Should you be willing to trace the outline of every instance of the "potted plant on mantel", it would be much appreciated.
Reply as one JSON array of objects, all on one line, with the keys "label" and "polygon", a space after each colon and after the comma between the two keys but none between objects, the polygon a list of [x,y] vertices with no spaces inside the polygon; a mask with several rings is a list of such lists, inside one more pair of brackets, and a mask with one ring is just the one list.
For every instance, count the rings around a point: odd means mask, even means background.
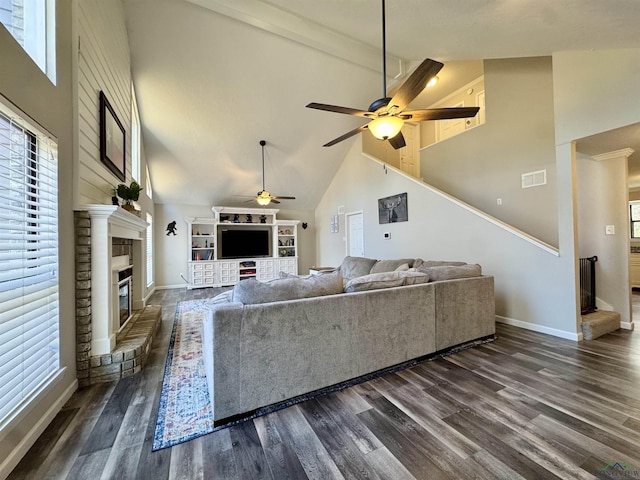
[{"label": "potted plant on mantel", "polygon": [[136,181],[132,181],[129,186],[123,184],[119,184],[116,188],[116,192],[117,196],[121,198],[125,202],[122,206],[124,209],[130,212],[135,212],[135,207],[132,203],[132,201],[137,201],[139,198],[139,194],[142,189]]}]

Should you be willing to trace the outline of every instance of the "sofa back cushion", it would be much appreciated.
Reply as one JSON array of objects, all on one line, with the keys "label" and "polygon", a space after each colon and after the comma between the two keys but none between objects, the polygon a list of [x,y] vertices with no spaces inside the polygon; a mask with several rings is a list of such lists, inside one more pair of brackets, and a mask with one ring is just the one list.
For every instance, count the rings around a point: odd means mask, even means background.
[{"label": "sofa back cushion", "polygon": [[275,279],[267,282],[262,282],[252,279],[244,280],[235,285],[233,292],[233,301],[245,304],[257,304],[314,297],[342,293],[343,289],[342,277],[339,271],[329,273],[304,277],[295,276]]},{"label": "sofa back cushion", "polygon": [[425,267],[425,266],[417,267],[411,270],[424,273],[428,275],[431,281],[439,281],[481,276],[482,272],[481,266],[478,264],[466,264],[462,265],[446,265]]},{"label": "sofa back cushion", "polygon": [[351,279],[346,283],[345,292],[351,293],[356,292],[411,285],[421,283],[425,283],[429,281],[429,276],[421,272],[403,271],[393,271],[391,272],[385,272],[375,273]]},{"label": "sofa back cushion", "polygon": [[417,268],[425,267],[446,266],[460,266],[468,264],[462,261],[442,261],[424,260],[420,258],[417,258],[412,266],[412,267]]},{"label": "sofa back cushion", "polygon": [[377,260],[363,257],[356,257],[346,256],[340,266],[340,273],[345,280],[350,280],[357,277],[369,274],[373,266]]},{"label": "sofa back cushion", "polygon": [[412,267],[415,259],[395,259],[393,260],[378,260],[371,268],[369,273],[373,274],[377,273],[386,272],[390,272],[394,271],[404,264],[408,264],[408,267]]}]

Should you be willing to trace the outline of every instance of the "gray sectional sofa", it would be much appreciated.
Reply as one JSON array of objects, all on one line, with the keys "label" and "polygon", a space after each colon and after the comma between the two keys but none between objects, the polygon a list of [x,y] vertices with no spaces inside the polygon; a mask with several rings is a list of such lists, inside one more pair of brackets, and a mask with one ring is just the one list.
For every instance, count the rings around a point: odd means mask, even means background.
[{"label": "gray sectional sofa", "polygon": [[[246,280],[238,284],[224,302],[215,304],[207,313],[203,322],[203,355],[209,391],[212,400],[215,425],[222,425],[274,405],[416,359],[430,356],[478,339],[492,338],[495,334],[495,310],[493,277],[479,274],[479,267],[470,269],[464,265],[422,265],[422,270],[404,266],[415,261],[390,264],[371,274],[376,261],[368,269],[347,258],[339,270],[309,278],[285,278],[266,283]],[[426,281],[423,277],[428,269],[436,269],[431,273],[435,279],[448,269],[447,280]],[[363,282],[361,277],[370,277],[372,283]],[[296,293],[301,291],[304,298],[296,298]]]}]

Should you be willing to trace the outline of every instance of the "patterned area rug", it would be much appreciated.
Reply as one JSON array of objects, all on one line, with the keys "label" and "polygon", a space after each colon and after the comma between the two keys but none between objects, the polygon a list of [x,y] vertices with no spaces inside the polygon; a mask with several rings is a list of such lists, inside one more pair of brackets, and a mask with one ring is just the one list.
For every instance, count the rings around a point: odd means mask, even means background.
[{"label": "patterned area rug", "polygon": [[177,303],[176,314],[167,357],[152,450],[154,451],[175,445],[209,433],[214,432],[212,409],[207,387],[202,356],[200,327],[210,300],[191,300]]}]

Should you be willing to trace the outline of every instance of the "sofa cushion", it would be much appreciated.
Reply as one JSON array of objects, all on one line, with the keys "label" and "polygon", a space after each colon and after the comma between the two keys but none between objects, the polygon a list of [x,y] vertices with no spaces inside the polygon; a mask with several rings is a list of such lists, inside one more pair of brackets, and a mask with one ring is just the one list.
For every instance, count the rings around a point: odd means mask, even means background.
[{"label": "sofa cushion", "polygon": [[394,271],[400,266],[404,264],[408,264],[408,268],[413,266],[414,259],[395,259],[393,260],[377,260],[371,268],[369,273],[374,274],[374,273],[389,272]]},{"label": "sofa cushion", "polygon": [[424,260],[420,258],[417,258],[412,266],[412,267],[416,268],[425,267],[448,266],[459,266],[466,265],[466,262],[458,261],[440,261]]},{"label": "sofa cushion", "polygon": [[347,280],[369,274],[373,266],[376,262],[376,259],[372,259],[363,257],[356,257],[346,256],[340,266],[340,272],[343,278]]},{"label": "sofa cushion", "polygon": [[481,276],[482,274],[481,266],[478,264],[466,264],[462,265],[449,265],[433,266],[429,267],[423,266],[412,269],[409,271],[421,272],[427,274],[431,281],[437,281],[473,277]]},{"label": "sofa cushion", "polygon": [[348,281],[345,287],[345,292],[351,293],[372,290],[424,283],[429,281],[429,276],[421,272],[409,271],[394,271],[392,272],[381,272],[357,277]]},{"label": "sofa cushion", "polygon": [[275,279],[268,282],[260,282],[253,278],[239,282],[233,289],[233,301],[245,304],[257,304],[306,298],[342,293],[343,289],[342,277],[339,270],[331,273],[301,277],[295,276]]},{"label": "sofa cushion", "polygon": [[233,300],[232,299],[233,290],[230,289],[212,298],[208,299],[206,303],[209,305],[215,305],[223,303],[229,303]]}]

